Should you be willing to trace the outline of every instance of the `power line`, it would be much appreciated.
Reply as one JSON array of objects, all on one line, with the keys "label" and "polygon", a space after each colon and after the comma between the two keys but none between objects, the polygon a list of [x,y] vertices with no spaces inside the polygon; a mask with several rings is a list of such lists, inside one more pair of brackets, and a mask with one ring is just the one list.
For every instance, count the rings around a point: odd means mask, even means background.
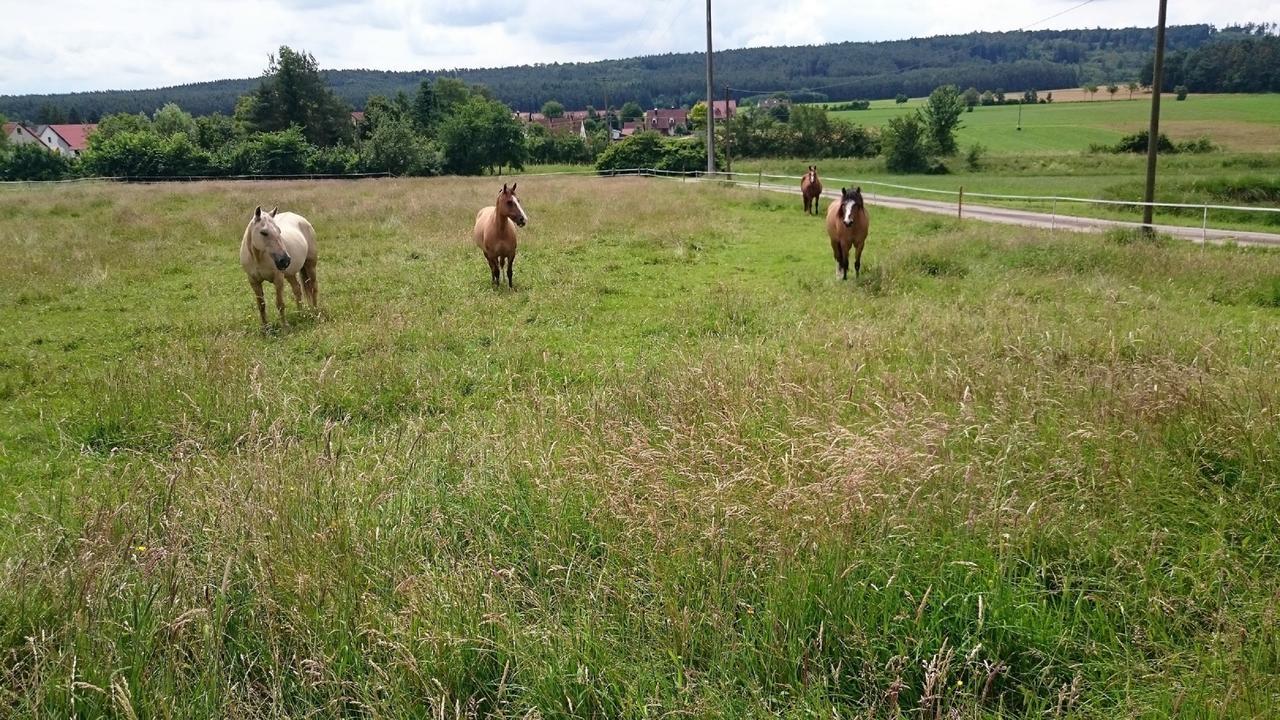
[{"label": "power line", "polygon": [[1056,13],[1024,26],[1017,29],[1020,31],[1024,31],[1088,5],[1097,0],[1086,0],[1076,5]]}]

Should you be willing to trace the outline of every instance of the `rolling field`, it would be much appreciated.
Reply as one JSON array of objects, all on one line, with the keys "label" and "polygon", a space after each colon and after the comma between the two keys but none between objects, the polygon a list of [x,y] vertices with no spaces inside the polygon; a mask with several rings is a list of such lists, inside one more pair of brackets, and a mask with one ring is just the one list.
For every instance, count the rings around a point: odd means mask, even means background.
[{"label": "rolling field", "polygon": [[[1047,235],[874,208],[862,279],[837,282],[823,225],[782,196],[633,178],[525,178],[519,190],[531,223],[521,234],[513,290],[494,290],[469,233],[475,211],[496,195],[500,178],[80,186],[0,190],[0,645],[0,716],[16,718],[837,717],[1269,717],[1280,702],[1280,535],[1280,253],[1103,236]],[[289,312],[293,325],[262,334],[237,257],[240,235],[255,204],[276,205],[306,215],[318,229],[320,314]]]},{"label": "rolling field", "polygon": [[[886,172],[882,159],[757,159],[734,161],[733,168],[749,181],[756,172],[799,177],[815,161],[828,189],[839,188],[842,180],[883,183],[943,191],[946,195],[870,185],[864,188],[874,201],[874,193],[955,202],[957,190],[964,187],[968,203],[1140,222],[1142,215],[1140,206],[1120,206],[979,198],[974,193],[1063,197],[1139,202],[1143,197],[1146,157],[1139,155],[1063,153],[1052,155],[992,154],[984,157],[979,168],[971,170],[960,157],[946,159],[950,172],[944,175],[897,174]],[[1239,206],[1280,207],[1280,154],[1209,153],[1164,156],[1159,159],[1156,199],[1161,202]],[[1280,233],[1280,213],[1213,209],[1208,213],[1209,227]],[[1204,219],[1200,208],[1157,208],[1156,222],[1199,227]]]},{"label": "rolling field", "polygon": [[[1147,128],[1150,111],[1150,95],[1137,96],[1128,101],[1128,92],[1122,89],[1112,101],[1103,89],[1093,101],[1027,105],[1022,108],[1022,131],[1017,130],[1019,107],[1015,105],[979,107],[962,115],[963,128],[956,134],[962,149],[976,142],[996,153],[1048,153],[1086,150],[1092,143],[1113,144],[1123,136]],[[1280,94],[1255,94],[1251,95],[1193,95],[1181,103],[1169,94],[1161,99],[1161,130],[1176,142],[1206,136],[1223,149],[1235,152],[1280,152]],[[923,105],[923,100],[917,99],[898,106],[891,101],[878,101],[867,111],[845,111],[833,114],[863,125],[880,127],[893,117]]]}]

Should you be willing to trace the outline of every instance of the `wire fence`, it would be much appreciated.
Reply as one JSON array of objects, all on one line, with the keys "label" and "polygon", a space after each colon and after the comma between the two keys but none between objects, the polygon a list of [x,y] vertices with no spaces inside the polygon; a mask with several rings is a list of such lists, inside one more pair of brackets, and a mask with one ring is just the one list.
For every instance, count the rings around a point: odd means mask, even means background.
[{"label": "wire fence", "polygon": [[[957,217],[964,217],[965,200],[974,199],[1021,204],[1040,203],[1049,206],[1049,213],[1037,213],[1047,216],[1050,227],[1056,227],[1058,221],[1100,219],[1059,213],[1059,205],[1103,206],[1118,209],[1137,209],[1147,206],[1181,211],[1200,210],[1202,239],[1207,241],[1209,232],[1233,232],[1227,228],[1209,227],[1210,212],[1263,213],[1263,217],[1280,219],[1280,207],[1227,205],[1211,203],[1146,202],[1135,200],[1115,200],[1054,195],[1003,194],[924,187],[867,179],[826,176],[821,179],[827,182],[893,190],[948,199],[944,201],[923,201],[935,204],[954,203]],[[633,168],[606,170],[584,168],[541,172],[519,172],[498,176],[515,180],[524,178],[582,176],[609,177],[650,177],[686,181],[718,181],[741,187],[752,187],[763,190],[800,193],[798,183],[804,176],[754,172],[665,170],[656,168]],[[0,181],[0,186],[52,185],[104,182],[149,183],[220,181],[354,180],[393,177],[390,173],[376,173],[204,176],[155,177],[98,177],[43,181]],[[872,192],[871,200],[911,201],[916,199]],[[1121,226],[1147,227],[1143,224],[1110,218],[1100,218],[1110,224]],[[1156,226],[1184,230],[1190,226]],[[780,185],[777,181],[790,181],[790,185]],[[1255,232],[1259,235],[1274,235],[1273,233]],[[835,196],[830,190],[824,195]]]},{"label": "wire fence", "polygon": [[[954,190],[914,186],[875,180],[826,176],[822,180],[835,183],[903,191],[947,198],[942,201],[869,193],[870,199],[903,203],[914,201],[931,204],[934,211],[947,204],[959,219],[965,217],[965,211],[975,212],[982,219],[992,220],[991,208],[966,208],[966,200],[975,199],[1012,203],[1022,206],[1032,203],[1043,203],[1047,212],[1030,210],[1029,214],[1041,216],[1051,229],[1071,224],[1074,229],[1096,229],[1103,225],[1091,226],[1083,223],[1103,223],[1107,226],[1146,228],[1147,224],[1106,217],[1099,218],[1059,212],[1059,205],[1104,206],[1112,209],[1137,210],[1146,206],[1169,209],[1185,213],[1189,210],[1199,211],[1200,226],[1157,224],[1151,226],[1158,230],[1185,235],[1189,231],[1199,231],[1200,242],[1208,242],[1212,234],[1216,238],[1228,236],[1250,239],[1267,244],[1280,244],[1280,235],[1274,232],[1214,227],[1209,225],[1211,212],[1262,213],[1262,224],[1280,224],[1280,207],[1226,205],[1211,203],[1148,202],[1133,200],[1113,200],[1050,195],[1030,195],[971,192],[960,187]],[[631,173],[657,177],[706,180],[716,180],[738,186],[799,194],[799,182],[804,176],[785,175],[756,172],[705,171],[687,172],[641,169],[632,171],[615,171],[619,174]],[[791,181],[787,186],[765,181]],[[835,192],[824,192],[825,196],[834,197]]]}]

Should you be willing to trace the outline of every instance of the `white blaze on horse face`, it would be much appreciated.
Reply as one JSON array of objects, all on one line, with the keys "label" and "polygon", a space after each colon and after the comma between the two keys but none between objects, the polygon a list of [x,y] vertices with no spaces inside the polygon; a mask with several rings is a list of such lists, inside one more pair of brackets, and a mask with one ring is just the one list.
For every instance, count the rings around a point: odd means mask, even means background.
[{"label": "white blaze on horse face", "polygon": [[519,213],[521,218],[527,223],[529,218],[525,212],[519,200],[516,196],[512,195],[512,199],[515,203],[516,208]]},{"label": "white blaze on horse face", "polygon": [[846,199],[844,202],[843,222],[849,226],[852,222],[852,214],[855,204],[852,199]]}]

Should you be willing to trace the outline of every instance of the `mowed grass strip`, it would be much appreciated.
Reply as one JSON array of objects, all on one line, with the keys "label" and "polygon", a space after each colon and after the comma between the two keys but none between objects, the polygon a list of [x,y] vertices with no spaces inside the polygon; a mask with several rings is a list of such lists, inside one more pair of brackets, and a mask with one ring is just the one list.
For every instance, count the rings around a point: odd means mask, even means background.
[{"label": "mowed grass strip", "polygon": [[[497,194],[495,179],[85,186],[0,192],[0,523],[0,715],[7,717],[658,717],[961,716],[965,717],[1266,716],[1278,706],[1280,647],[1273,632],[1280,598],[1280,417],[1280,254],[1254,250],[1034,232],[874,208],[862,279],[838,283],[821,220],[804,217],[790,197],[633,178],[521,180],[530,226],[521,232],[514,291],[494,289],[469,233],[475,211]],[[263,336],[237,258],[240,233],[258,203],[303,213],[318,228],[320,313]]]}]

